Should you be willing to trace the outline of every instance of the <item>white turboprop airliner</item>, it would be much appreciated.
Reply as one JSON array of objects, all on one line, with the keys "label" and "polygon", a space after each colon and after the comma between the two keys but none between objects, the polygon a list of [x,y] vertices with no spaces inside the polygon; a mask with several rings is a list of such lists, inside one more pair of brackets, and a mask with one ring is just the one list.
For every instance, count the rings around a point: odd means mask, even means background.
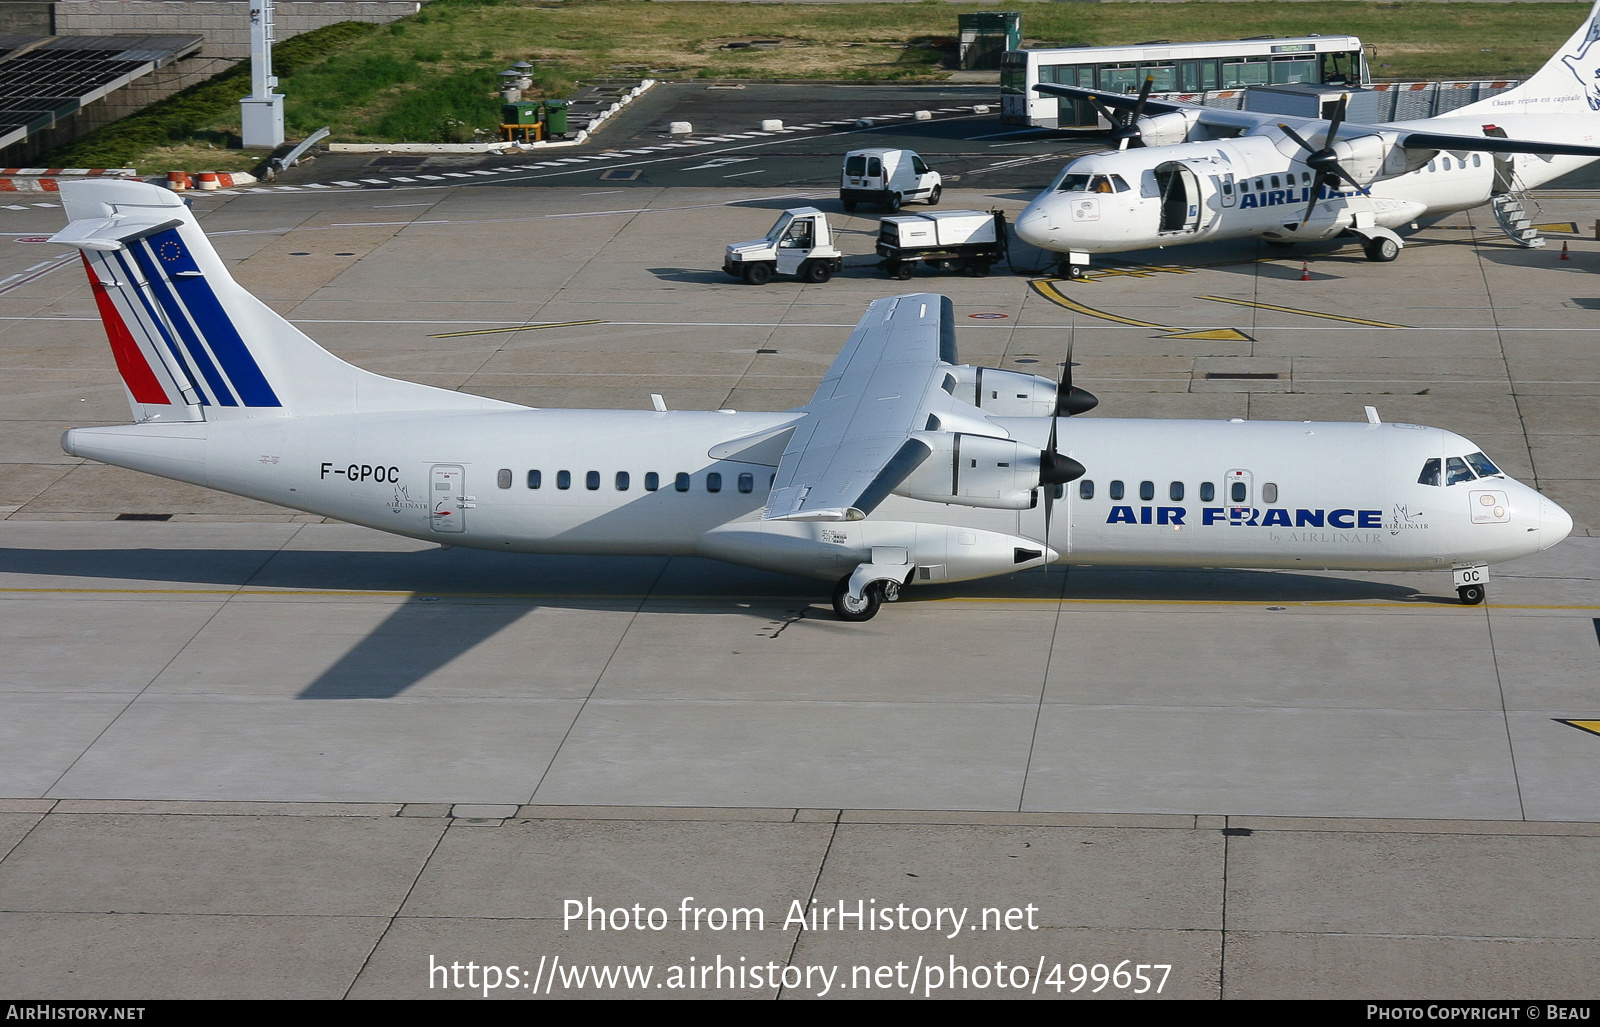
[{"label": "white turboprop airliner", "polygon": [[1344,101],[1330,121],[1200,107],[1179,102],[1148,102],[1149,79],[1138,97],[1056,84],[1034,86],[1041,93],[1088,100],[1113,124],[1119,150],[1086,155],[1072,162],[1016,219],[1018,237],[1043,249],[1064,254],[1061,271],[1081,278],[1092,255],[1250,236],[1286,244],[1344,237],[1360,239],[1369,260],[1392,261],[1404,243],[1394,228],[1471,208],[1505,195],[1507,232],[1528,232],[1515,193],[1536,187],[1600,158],[1600,16],[1598,3],[1585,23],[1535,75],[1514,89],[1435,118],[1363,126],[1344,121]]},{"label": "white turboprop airliner", "polygon": [[1469,441],[1448,431],[1399,424],[1166,420],[1058,419],[1094,406],[1091,395],[1063,381],[957,363],[952,303],[931,293],[874,300],[806,407],[773,413],[535,409],[375,375],[334,357],[235,282],[179,195],[137,182],[63,183],[61,195],[71,223],[51,240],[80,248],[136,424],[70,429],[62,439],[67,453],[441,544],[520,552],[700,556],[836,582],[834,607],[845,620],[866,620],[905,586],[981,578],[1063,561],[1075,564],[1373,570],[1453,569],[1463,602],[1482,602],[1488,564],[1534,553],[1565,538],[1573,522],[1557,505],[1502,473]]}]

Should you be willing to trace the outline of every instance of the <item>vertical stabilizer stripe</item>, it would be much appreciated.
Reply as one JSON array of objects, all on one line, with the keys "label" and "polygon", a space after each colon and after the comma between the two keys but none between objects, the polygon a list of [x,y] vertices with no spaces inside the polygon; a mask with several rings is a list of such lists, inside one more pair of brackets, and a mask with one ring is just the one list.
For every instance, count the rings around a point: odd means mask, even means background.
[{"label": "vertical stabilizer stripe", "polygon": [[167,315],[170,323],[179,336],[194,362],[210,386],[217,402],[224,406],[238,406],[237,402],[203,342],[197,334],[177,296],[171,291],[163,273],[153,260],[148,246],[153,240],[164,238],[165,234],[134,242],[127,247],[145,274],[150,292]]},{"label": "vertical stabilizer stripe", "polygon": [[177,230],[173,229],[151,237],[149,241],[161,263],[174,290],[198,328],[211,352],[222,366],[229,383],[245,405],[255,407],[276,407],[282,405],[222,305],[185,246]]},{"label": "vertical stabilizer stripe", "polygon": [[131,293],[136,299],[145,316],[139,319],[137,309],[133,312],[147,334],[153,329],[155,338],[159,338],[171,355],[176,365],[182,372],[188,390],[192,392],[200,405],[210,405],[209,397],[196,379],[193,369],[164,323],[164,319],[152,304],[151,299],[141,281],[143,273],[131,266],[125,250],[108,254],[117,261],[121,274],[129,283],[124,295]]},{"label": "vertical stabilizer stripe", "polygon": [[107,288],[96,276],[86,254],[80,251],[95,300],[103,322],[118,370],[135,401],[147,405],[172,405],[172,400],[152,370],[107,292]]}]

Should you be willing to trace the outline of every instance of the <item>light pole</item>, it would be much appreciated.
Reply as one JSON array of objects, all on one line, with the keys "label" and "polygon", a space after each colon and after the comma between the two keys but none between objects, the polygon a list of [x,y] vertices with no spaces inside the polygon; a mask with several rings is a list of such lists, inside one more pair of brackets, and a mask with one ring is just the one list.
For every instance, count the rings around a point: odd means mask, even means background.
[{"label": "light pole", "polygon": [[271,48],[273,41],[272,0],[250,0],[252,94],[241,100],[242,142],[246,148],[275,148],[283,143],[285,137],[282,95],[272,91],[279,81],[272,73]]}]

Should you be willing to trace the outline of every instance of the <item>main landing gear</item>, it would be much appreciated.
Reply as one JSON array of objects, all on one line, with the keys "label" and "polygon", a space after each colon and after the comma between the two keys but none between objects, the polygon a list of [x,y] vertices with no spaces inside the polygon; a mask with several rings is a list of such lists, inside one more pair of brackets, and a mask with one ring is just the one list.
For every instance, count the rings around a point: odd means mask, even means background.
[{"label": "main landing gear", "polygon": [[873,573],[873,565],[863,564],[857,571],[840,579],[833,590],[832,604],[838,619],[849,622],[860,622],[872,619],[878,612],[884,602],[896,602],[900,597],[903,582],[889,577],[875,577],[860,587],[859,596],[852,594],[852,583],[858,574]]},{"label": "main landing gear", "polygon": [[1465,605],[1479,605],[1485,601],[1488,572],[1487,566],[1473,566],[1453,568],[1454,583],[1461,603]]}]

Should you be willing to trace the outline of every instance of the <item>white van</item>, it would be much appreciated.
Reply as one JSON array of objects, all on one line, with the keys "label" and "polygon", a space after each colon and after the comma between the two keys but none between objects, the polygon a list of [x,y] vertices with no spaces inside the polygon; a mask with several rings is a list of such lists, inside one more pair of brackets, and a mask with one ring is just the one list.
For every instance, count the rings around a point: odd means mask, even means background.
[{"label": "white van", "polygon": [[940,174],[932,171],[918,154],[911,150],[874,148],[852,151],[845,156],[840,187],[840,198],[846,211],[853,211],[858,203],[866,202],[875,203],[891,211],[898,210],[906,201],[921,200],[933,206],[939,202],[942,190]]}]

